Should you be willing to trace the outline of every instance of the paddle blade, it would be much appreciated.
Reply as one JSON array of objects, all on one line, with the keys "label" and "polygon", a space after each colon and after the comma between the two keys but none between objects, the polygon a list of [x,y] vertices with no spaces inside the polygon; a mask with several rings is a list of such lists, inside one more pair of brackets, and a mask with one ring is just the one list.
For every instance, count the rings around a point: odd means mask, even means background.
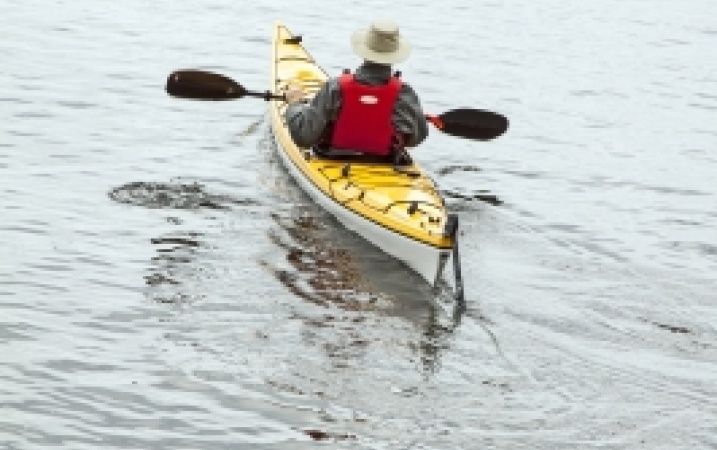
[{"label": "paddle blade", "polygon": [[438,121],[433,118],[429,119],[442,131],[453,136],[482,141],[495,139],[507,131],[509,124],[508,119],[500,114],[488,111],[466,108],[462,108],[445,112],[437,117]]},{"label": "paddle blade", "polygon": [[240,85],[233,80],[225,76],[204,71],[194,70],[180,70],[170,74],[167,80],[166,89],[167,93],[172,96],[189,99],[204,100],[212,100],[216,101],[237,99],[243,97],[247,91]]}]

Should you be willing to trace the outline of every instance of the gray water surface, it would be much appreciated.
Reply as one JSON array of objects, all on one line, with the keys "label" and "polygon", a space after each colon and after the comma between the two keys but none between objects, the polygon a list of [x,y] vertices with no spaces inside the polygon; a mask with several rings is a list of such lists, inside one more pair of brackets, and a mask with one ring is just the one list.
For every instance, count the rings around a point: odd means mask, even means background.
[{"label": "gray water surface", "polygon": [[[0,301],[0,449],[298,449],[315,447],[369,449],[717,449],[717,127],[717,3],[709,1],[497,2],[317,2],[310,5],[281,1],[252,4],[215,0],[194,4],[128,1],[6,2],[0,6]],[[432,114],[463,106],[499,111],[512,120],[508,134],[492,142],[476,143],[435,132],[412,154],[434,177],[462,222],[461,250],[468,311],[455,315],[415,274],[345,230],[301,193],[278,162],[268,129],[265,104],[253,98],[234,102],[191,102],[168,98],[163,89],[167,74],[179,68],[200,68],[227,74],[254,91],[267,88],[272,22],[283,20],[332,74],[358,63],[347,40],[352,30],[369,22],[377,13],[400,22],[402,32],[414,43],[414,54],[401,69]]]}]

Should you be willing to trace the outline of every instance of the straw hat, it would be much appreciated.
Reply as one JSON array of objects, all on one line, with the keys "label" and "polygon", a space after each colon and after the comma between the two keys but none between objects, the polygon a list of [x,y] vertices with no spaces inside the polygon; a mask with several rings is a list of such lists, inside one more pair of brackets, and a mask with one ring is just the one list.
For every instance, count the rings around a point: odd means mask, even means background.
[{"label": "straw hat", "polygon": [[370,29],[361,29],[354,32],[351,39],[354,52],[366,60],[377,63],[386,64],[394,64],[402,62],[408,58],[411,50],[411,45],[404,39],[399,36],[399,30],[397,25],[390,21],[376,21],[371,24]]}]

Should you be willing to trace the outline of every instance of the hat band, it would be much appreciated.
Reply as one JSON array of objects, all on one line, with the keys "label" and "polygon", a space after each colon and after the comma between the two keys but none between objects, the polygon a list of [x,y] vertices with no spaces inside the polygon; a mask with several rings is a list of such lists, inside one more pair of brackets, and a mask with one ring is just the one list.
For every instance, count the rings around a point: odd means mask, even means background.
[{"label": "hat band", "polygon": [[367,42],[367,47],[372,50],[379,53],[394,53],[398,48],[398,36],[396,32],[390,33],[382,32],[372,27],[368,35]]}]

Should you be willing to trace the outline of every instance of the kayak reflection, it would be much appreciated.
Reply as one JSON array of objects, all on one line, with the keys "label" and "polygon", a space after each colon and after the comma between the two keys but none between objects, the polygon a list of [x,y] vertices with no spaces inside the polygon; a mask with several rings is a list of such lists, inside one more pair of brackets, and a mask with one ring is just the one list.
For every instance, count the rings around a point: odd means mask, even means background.
[{"label": "kayak reflection", "polygon": [[302,334],[303,339],[322,348],[335,368],[340,368],[358,364],[372,353],[372,345],[385,346],[389,343],[408,346],[419,370],[427,375],[440,371],[441,352],[450,346],[452,333],[460,323],[463,310],[459,308],[449,308],[436,302],[437,292],[425,284],[419,276],[405,266],[341,227],[327,215],[317,210],[313,205],[298,204],[283,213],[273,213],[272,217],[278,226],[269,232],[270,239],[286,253],[282,260],[273,267],[266,265],[289,291],[313,307],[297,305],[292,314],[292,318],[301,320],[306,327]]}]

